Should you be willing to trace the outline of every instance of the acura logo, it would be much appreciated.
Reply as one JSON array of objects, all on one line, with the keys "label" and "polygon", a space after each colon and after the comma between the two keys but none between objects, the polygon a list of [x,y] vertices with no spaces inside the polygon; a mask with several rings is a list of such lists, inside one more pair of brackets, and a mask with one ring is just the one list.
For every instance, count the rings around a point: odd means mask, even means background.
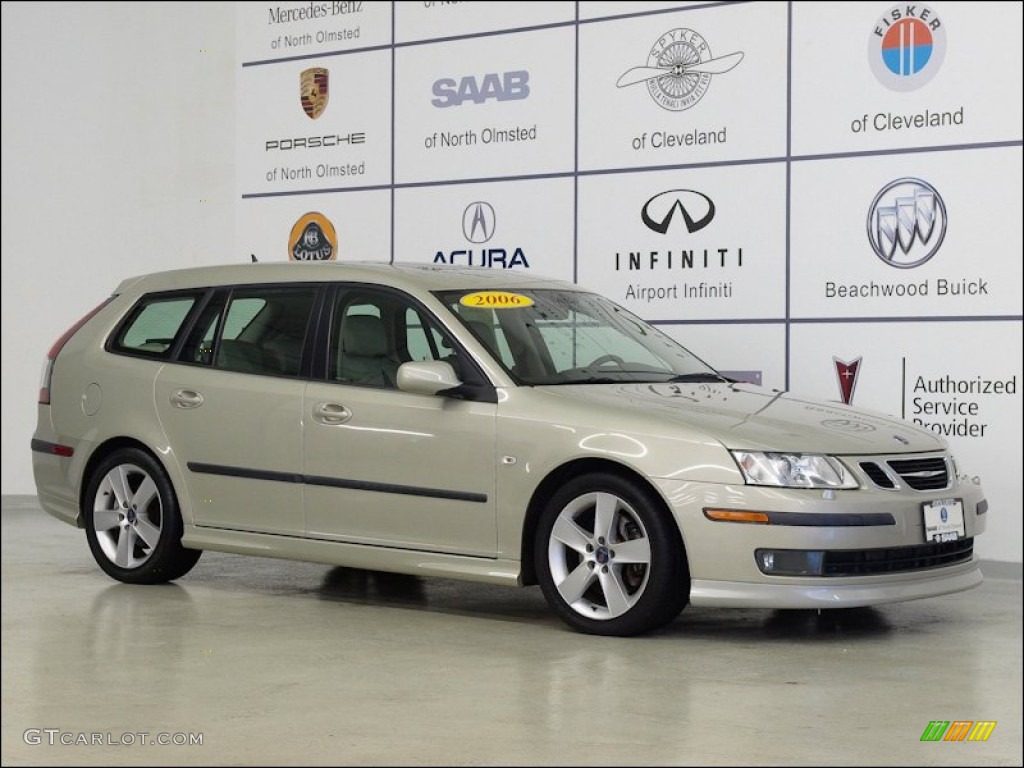
[{"label": "acura logo", "polygon": [[891,266],[899,268],[912,268],[922,265],[933,257],[943,242],[947,225],[946,208],[940,195],[929,183],[916,178],[901,178],[887,184],[875,197],[869,209],[867,220],[867,234],[873,250],[880,259]]},{"label": "acura logo", "polygon": [[485,243],[493,237],[496,224],[496,216],[493,208],[488,202],[479,201],[468,204],[463,215],[463,230],[465,238],[472,243]]},{"label": "acura logo", "polygon": [[649,229],[665,235],[677,213],[681,217],[688,233],[694,233],[706,227],[714,217],[716,208],[712,200],[702,193],[692,190],[671,190],[654,195],[642,207],[641,216],[644,223]]}]

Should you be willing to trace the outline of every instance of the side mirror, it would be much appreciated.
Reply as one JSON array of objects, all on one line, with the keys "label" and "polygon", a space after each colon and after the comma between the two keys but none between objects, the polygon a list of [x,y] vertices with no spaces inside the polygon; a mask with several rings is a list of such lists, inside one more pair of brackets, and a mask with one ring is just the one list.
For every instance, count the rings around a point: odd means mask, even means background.
[{"label": "side mirror", "polygon": [[397,385],[399,390],[416,394],[432,395],[461,386],[462,382],[458,379],[452,366],[448,363],[440,361],[414,361],[404,363],[399,366],[397,374]]}]

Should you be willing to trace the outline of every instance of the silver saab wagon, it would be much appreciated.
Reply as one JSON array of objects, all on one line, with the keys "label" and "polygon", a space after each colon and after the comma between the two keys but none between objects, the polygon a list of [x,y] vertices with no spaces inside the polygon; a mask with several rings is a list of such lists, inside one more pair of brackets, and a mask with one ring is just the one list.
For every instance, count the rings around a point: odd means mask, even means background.
[{"label": "silver saab wagon", "polygon": [[910,600],[965,590],[982,582],[973,539],[985,529],[987,504],[977,478],[960,475],[943,439],[897,418],[730,381],[655,328],[599,295],[563,282],[492,270],[358,264],[279,263],[185,269],[125,280],[108,300],[56,341],[45,364],[32,449],[38,497],[45,511],[85,530],[91,551],[106,574],[128,583],[157,583],[184,576],[206,549],[405,573],[540,587],[555,612],[577,631],[630,636],[671,622],[686,605],[782,608],[844,608]]}]

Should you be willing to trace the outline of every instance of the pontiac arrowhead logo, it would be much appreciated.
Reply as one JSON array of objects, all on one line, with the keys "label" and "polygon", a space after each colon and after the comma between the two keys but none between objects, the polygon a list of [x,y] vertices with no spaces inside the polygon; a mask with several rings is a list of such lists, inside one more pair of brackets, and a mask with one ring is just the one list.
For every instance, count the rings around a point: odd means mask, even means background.
[{"label": "pontiac arrowhead logo", "polygon": [[300,99],[304,112],[312,119],[318,119],[324,112],[328,103],[329,93],[328,82],[330,77],[327,68],[317,67],[305,70],[300,73]]},{"label": "pontiac arrowhead logo", "polygon": [[853,362],[845,362],[833,357],[836,372],[843,404],[849,405],[852,402],[859,372],[859,368],[862,358],[858,357]]}]

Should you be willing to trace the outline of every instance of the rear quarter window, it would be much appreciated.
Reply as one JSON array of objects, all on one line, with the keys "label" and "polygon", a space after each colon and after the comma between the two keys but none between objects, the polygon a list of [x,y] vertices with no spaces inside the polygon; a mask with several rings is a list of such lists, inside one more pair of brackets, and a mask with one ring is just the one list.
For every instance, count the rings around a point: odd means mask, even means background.
[{"label": "rear quarter window", "polygon": [[116,332],[110,345],[112,350],[126,353],[160,357],[167,357],[189,314],[200,298],[200,294],[179,295],[173,296],[155,296],[143,297],[132,310]]}]

